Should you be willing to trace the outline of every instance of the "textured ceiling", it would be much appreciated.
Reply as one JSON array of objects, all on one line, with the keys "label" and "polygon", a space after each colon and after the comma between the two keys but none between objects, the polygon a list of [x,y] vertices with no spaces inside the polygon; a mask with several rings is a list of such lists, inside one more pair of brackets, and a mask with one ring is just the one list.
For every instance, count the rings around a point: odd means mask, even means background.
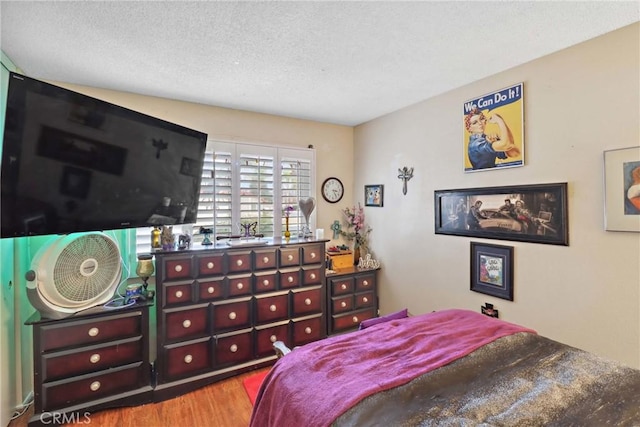
[{"label": "textured ceiling", "polygon": [[1,47],[8,57],[31,77],[226,107],[353,126],[640,20],[640,2],[599,1],[577,2],[456,2],[384,2],[173,2],[59,1],[1,1]]}]

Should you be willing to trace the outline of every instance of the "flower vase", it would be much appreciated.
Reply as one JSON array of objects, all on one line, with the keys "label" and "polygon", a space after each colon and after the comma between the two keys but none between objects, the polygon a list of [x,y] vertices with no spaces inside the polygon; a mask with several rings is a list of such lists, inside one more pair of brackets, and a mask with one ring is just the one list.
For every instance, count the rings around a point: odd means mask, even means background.
[{"label": "flower vase", "polygon": [[289,217],[286,217],[285,220],[285,230],[284,235],[286,240],[288,241],[290,238],[291,234],[289,230]]},{"label": "flower vase", "polygon": [[353,253],[354,255],[354,265],[358,265],[360,257],[360,247],[355,245]]}]

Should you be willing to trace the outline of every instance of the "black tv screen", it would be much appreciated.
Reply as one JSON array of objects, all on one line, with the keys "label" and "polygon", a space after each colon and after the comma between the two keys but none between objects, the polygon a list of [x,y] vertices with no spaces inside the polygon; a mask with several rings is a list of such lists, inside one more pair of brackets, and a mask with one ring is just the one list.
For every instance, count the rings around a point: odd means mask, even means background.
[{"label": "black tv screen", "polygon": [[9,78],[3,143],[2,147],[0,216],[1,238],[117,229],[158,225],[187,224],[196,222],[201,177],[207,134],[12,72]]}]

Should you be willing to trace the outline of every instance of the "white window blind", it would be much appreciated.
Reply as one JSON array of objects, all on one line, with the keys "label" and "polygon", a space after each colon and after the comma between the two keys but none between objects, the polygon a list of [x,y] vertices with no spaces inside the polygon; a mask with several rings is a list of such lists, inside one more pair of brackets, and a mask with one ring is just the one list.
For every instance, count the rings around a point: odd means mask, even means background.
[{"label": "white window blind", "polygon": [[[201,184],[200,197],[196,224],[191,225],[195,243],[201,241],[202,237],[197,235],[201,227],[212,228],[215,236],[237,235],[242,233],[241,223],[246,224],[256,223],[255,233],[263,234],[267,237],[282,236],[285,222],[283,212],[287,206],[292,206],[296,209],[290,215],[290,233],[295,237],[300,233],[304,224],[304,217],[299,213],[298,200],[315,196],[315,153],[313,149],[278,147],[274,146],[216,141],[209,141],[206,150]],[[136,253],[146,253],[150,251],[151,227],[136,229]],[[175,234],[181,233],[183,226],[179,225],[173,229]],[[310,226],[313,230],[314,216],[312,215]]]}]

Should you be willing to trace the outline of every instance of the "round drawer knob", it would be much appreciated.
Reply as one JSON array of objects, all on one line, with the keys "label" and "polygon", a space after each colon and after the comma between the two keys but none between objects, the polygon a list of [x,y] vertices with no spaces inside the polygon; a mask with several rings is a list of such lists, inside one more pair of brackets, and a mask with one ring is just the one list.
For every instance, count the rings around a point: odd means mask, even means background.
[{"label": "round drawer knob", "polygon": [[101,386],[101,383],[99,381],[95,381],[91,383],[90,386],[91,391],[95,391],[94,392],[99,390]]},{"label": "round drawer knob", "polygon": [[317,257],[315,256],[317,256],[315,252],[311,252],[310,257],[313,259]]},{"label": "round drawer knob", "polygon": [[312,330],[310,327],[306,327],[304,330],[305,333],[307,334],[311,334]]},{"label": "round drawer knob", "polygon": [[287,257],[288,260],[291,261],[295,258],[294,257],[292,254],[289,254]]},{"label": "round drawer knob", "polygon": [[213,269],[215,265],[214,263],[210,261],[210,262],[207,263],[207,268],[209,269]]},{"label": "round drawer knob", "polygon": [[212,286],[211,286],[207,288],[207,292],[210,294],[213,294],[215,292],[215,288]]},{"label": "round drawer knob", "polygon": [[346,290],[347,289],[347,285],[343,283],[341,286],[342,291],[343,290]]},{"label": "round drawer knob", "polygon": [[228,319],[235,320],[237,316],[238,315],[234,312],[230,312],[228,316],[230,318]]},{"label": "round drawer knob", "polygon": [[268,279],[264,279],[262,283],[264,284],[262,285],[266,287],[269,286],[270,282]]},{"label": "round drawer knob", "polygon": [[266,256],[264,256],[262,260],[264,264],[267,264],[269,262],[269,258]]},{"label": "round drawer knob", "polygon": [[289,283],[293,283],[294,282],[294,278],[291,276],[290,275],[287,279],[287,280]]},{"label": "round drawer knob", "polygon": [[365,304],[366,303],[369,301],[367,297],[363,297],[362,300]]},{"label": "round drawer knob", "polygon": [[270,305],[269,309],[271,312],[275,312],[277,310],[277,306],[275,304],[271,304],[273,305]]},{"label": "round drawer knob", "polygon": [[174,269],[175,269],[176,272],[181,272],[183,269],[182,265],[178,265],[180,264],[176,265]]},{"label": "round drawer knob", "polygon": [[187,320],[184,320],[182,324],[184,328],[189,328],[191,325],[191,321],[189,319],[185,319]]},{"label": "round drawer knob", "polygon": [[193,356],[189,354],[185,356],[183,360],[184,360],[185,363],[190,364],[193,360]]},{"label": "round drawer knob", "polygon": [[344,308],[347,306],[347,303],[344,301],[341,302],[341,307]]},{"label": "round drawer knob", "polygon": [[239,258],[236,262],[237,266],[241,266],[243,265],[243,261],[240,259]]},{"label": "round drawer knob", "polygon": [[242,290],[244,286],[245,285],[241,282],[238,282],[236,286],[238,290]]},{"label": "round drawer knob", "polygon": [[276,335],[271,335],[270,337],[270,341],[273,343],[274,343],[278,340],[277,339]]},{"label": "round drawer knob", "polygon": [[370,283],[366,280],[363,280],[363,286],[368,286],[369,284]]},{"label": "round drawer knob", "polygon": [[99,354],[95,353],[97,354],[92,354],[90,357],[90,362],[94,364],[100,361],[101,358]]},{"label": "round drawer knob", "polygon": [[178,298],[182,298],[183,294],[183,292],[179,290],[180,291],[176,291],[175,293],[175,297]]},{"label": "round drawer knob", "polygon": [[310,276],[311,279],[316,279],[316,275],[315,273],[311,273]]},{"label": "round drawer knob", "polygon": [[308,306],[309,304],[310,306],[312,302],[310,298],[307,298],[304,300],[304,304]]},{"label": "round drawer knob", "polygon": [[352,320],[354,324],[355,323],[358,323],[358,319],[359,320],[357,316],[353,316]]},{"label": "round drawer knob", "polygon": [[95,327],[93,327],[89,329],[88,334],[89,336],[94,337],[98,336],[99,332],[99,328]]},{"label": "round drawer knob", "polygon": [[235,344],[234,344],[230,346],[230,350],[233,354],[234,353],[238,351],[238,346]]}]

